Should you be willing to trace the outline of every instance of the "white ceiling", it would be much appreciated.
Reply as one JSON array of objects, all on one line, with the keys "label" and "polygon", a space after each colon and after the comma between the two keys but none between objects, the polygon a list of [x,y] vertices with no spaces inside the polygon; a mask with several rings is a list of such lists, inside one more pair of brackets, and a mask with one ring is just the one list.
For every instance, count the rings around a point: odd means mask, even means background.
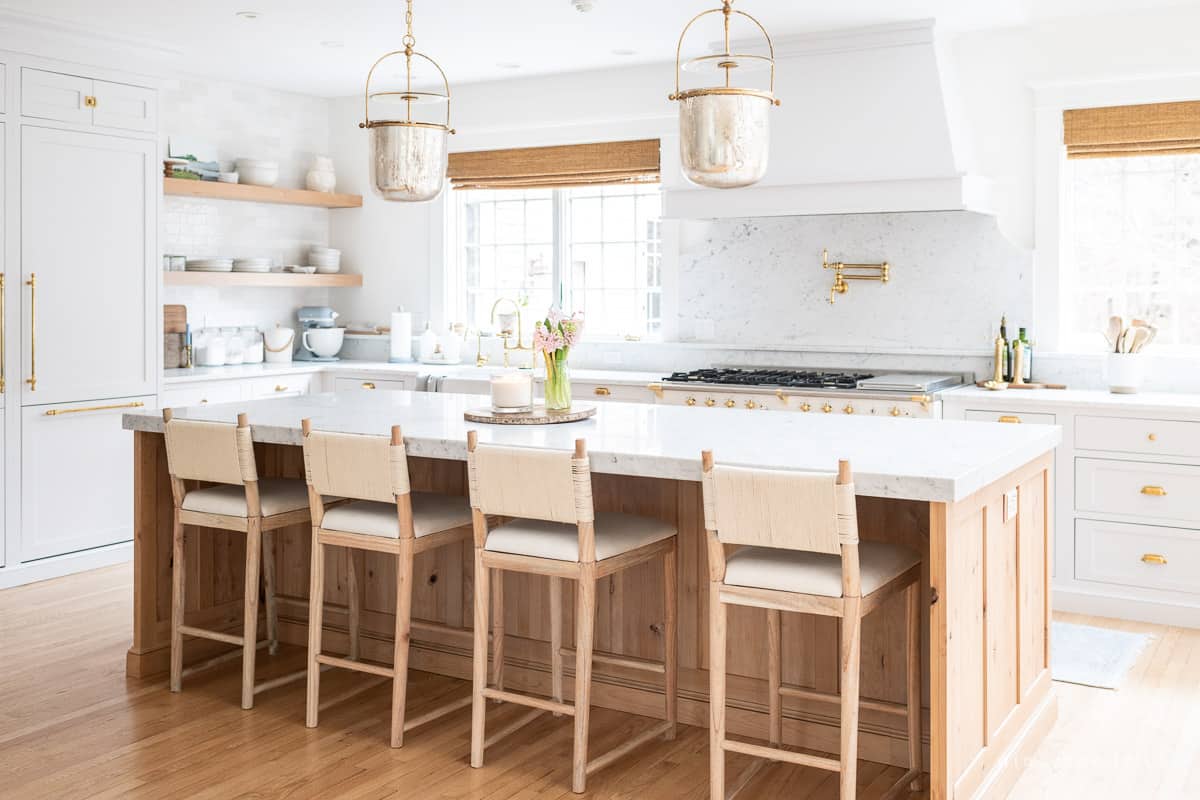
[{"label": "white ceiling", "polygon": [[[173,67],[183,72],[324,96],[342,96],[360,92],[367,68],[378,55],[401,46],[404,0],[194,0],[185,3],[160,0],[0,0],[0,12],[7,11],[67,32],[115,37],[125,43],[138,42],[163,51]],[[681,28],[694,13],[720,5],[714,0],[597,0],[591,13],[578,13],[570,0],[415,0],[415,31],[420,49],[437,59],[455,83],[671,60]],[[955,31],[1024,25],[1048,18],[1192,4],[1178,0],[740,0],[735,7],[756,15],[773,36],[933,17],[941,28]],[[258,20],[238,19],[236,11],[260,11]],[[697,37],[700,44],[718,38],[711,33]]]}]

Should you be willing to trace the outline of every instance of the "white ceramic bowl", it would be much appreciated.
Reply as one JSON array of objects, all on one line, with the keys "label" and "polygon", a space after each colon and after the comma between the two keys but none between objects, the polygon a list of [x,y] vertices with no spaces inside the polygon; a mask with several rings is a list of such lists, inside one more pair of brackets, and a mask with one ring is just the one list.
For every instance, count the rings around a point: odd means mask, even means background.
[{"label": "white ceramic bowl", "polygon": [[264,186],[274,186],[278,179],[279,171],[278,161],[263,161],[255,159],[237,159],[237,170],[240,182],[246,184]]},{"label": "white ceramic bowl", "polygon": [[309,252],[312,254],[329,255],[340,256],[341,251],[337,249],[315,246],[311,246]]},{"label": "white ceramic bowl", "polygon": [[224,183],[237,184],[239,181],[239,173],[235,171],[229,172],[218,172],[218,181]]},{"label": "white ceramic bowl", "polygon": [[345,332],[345,328],[314,328],[303,331],[302,340],[303,347],[314,355],[321,358],[331,358],[337,355],[342,346]]}]

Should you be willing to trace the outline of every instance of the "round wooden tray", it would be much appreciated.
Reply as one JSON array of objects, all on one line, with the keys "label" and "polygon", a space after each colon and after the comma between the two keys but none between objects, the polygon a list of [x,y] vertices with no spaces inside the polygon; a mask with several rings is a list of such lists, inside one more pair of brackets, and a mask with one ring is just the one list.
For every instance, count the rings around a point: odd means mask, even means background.
[{"label": "round wooden tray", "polygon": [[597,408],[593,405],[573,405],[568,411],[547,411],[544,405],[539,404],[534,406],[532,411],[515,413],[496,413],[489,407],[474,408],[465,412],[464,416],[467,421],[492,424],[511,425],[535,425],[568,423],[584,420],[595,415]]}]

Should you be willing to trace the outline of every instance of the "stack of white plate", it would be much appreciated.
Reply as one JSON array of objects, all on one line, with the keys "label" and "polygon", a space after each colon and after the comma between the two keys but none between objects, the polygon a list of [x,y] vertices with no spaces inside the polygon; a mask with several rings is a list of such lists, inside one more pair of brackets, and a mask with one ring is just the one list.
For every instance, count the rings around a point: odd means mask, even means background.
[{"label": "stack of white plate", "polygon": [[186,271],[209,272],[229,272],[233,269],[234,259],[230,258],[196,258],[194,259],[187,259],[185,267]]},{"label": "stack of white plate", "polygon": [[234,259],[232,265],[232,272],[238,272],[263,273],[270,272],[272,265],[272,260],[269,258],[242,258]]},{"label": "stack of white plate", "polygon": [[308,257],[309,265],[315,267],[318,273],[327,274],[340,272],[340,261],[341,251],[336,249],[314,246],[310,248]]}]

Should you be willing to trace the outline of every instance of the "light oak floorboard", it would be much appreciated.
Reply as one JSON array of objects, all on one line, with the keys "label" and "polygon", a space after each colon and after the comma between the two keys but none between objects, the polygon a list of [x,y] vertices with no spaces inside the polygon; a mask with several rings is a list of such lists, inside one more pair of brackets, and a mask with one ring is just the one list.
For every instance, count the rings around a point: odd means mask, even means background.
[{"label": "light oak floorboard", "polygon": [[[165,680],[139,681],[122,674],[132,608],[132,568],[124,565],[0,592],[0,636],[5,665],[0,677],[0,798],[314,798],[408,798],[492,800],[569,800],[573,721],[545,715],[490,748],[483,770],[468,767],[470,712],[465,708],[410,733],[402,750],[389,749],[390,686],[387,680],[323,712],[319,728],[304,728],[304,685],[296,682],[259,695],[252,712],[239,709],[240,668],[236,660],[190,678],[183,694],[168,693]],[[1076,797],[1172,800],[1200,795],[1200,631],[1059,614],[1072,621],[1151,633],[1155,638],[1118,692],[1056,684],[1060,716],[1050,734],[1034,753],[1009,797],[1017,800]],[[708,735],[705,729],[681,725],[676,741],[653,740],[589,779],[586,797],[620,800],[702,800],[708,796]],[[759,770],[738,797],[832,800],[838,796],[837,774],[773,762]],[[468,682],[412,671],[409,714],[418,715],[470,692]],[[597,707],[592,712],[591,749],[599,754],[646,729],[647,719]],[[860,799],[876,800],[905,770],[860,760],[856,779]],[[258,653],[260,681],[303,667],[304,649],[283,644],[277,656]],[[377,680],[370,676],[332,670],[321,677],[330,698]],[[520,706],[489,706],[489,728],[499,730],[528,712]],[[748,757],[729,753],[727,771],[731,785],[752,762]]]}]

